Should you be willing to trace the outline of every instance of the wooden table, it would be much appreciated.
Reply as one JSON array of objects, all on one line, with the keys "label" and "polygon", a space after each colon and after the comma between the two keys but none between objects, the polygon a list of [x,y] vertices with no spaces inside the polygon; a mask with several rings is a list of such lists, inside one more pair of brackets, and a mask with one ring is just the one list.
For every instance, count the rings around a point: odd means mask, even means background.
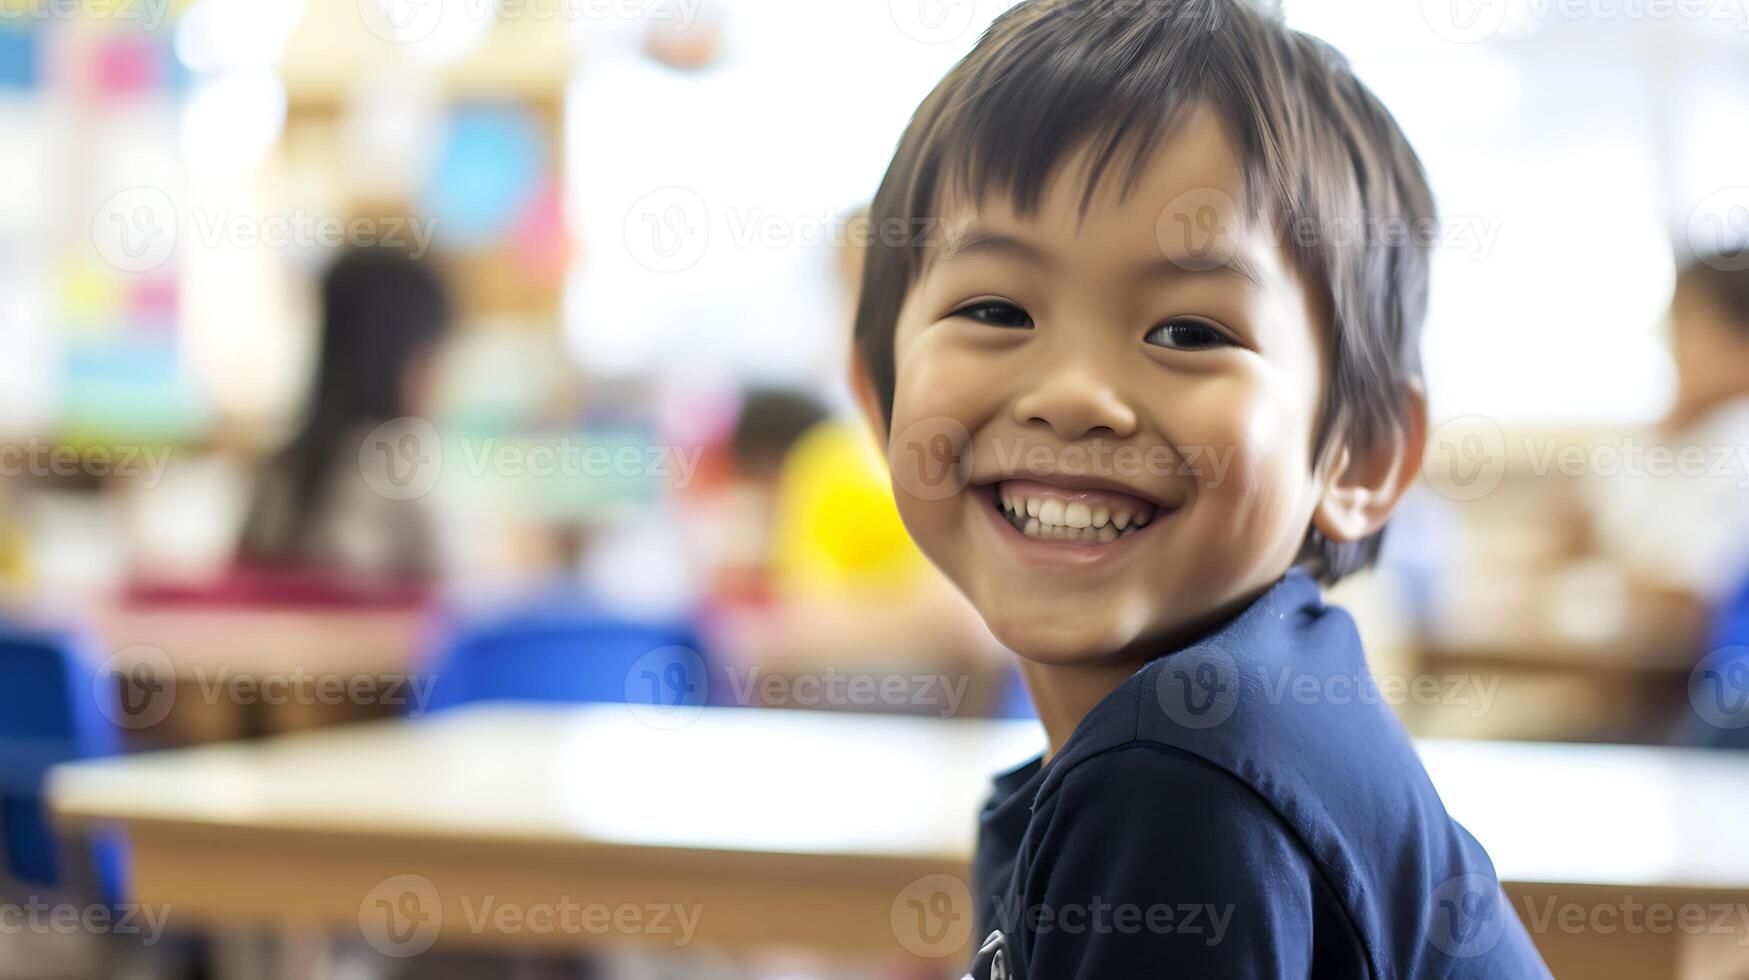
[{"label": "wooden table", "polygon": [[[429,616],[417,608],[269,607],[167,604],[112,607],[96,618],[106,660],[102,667],[126,678],[142,672],[153,681],[152,693],[133,697],[141,710],[127,717],[125,725],[141,744],[163,747],[216,741],[264,731],[283,732],[407,712],[415,689],[400,680],[415,675]],[[363,684],[364,698],[330,698],[326,691]]]},{"label": "wooden table", "polygon": [[[789,711],[697,708],[692,716],[651,715],[652,708],[480,705],[409,722],[384,723],[61,767],[51,779],[51,799],[64,825],[120,824],[132,840],[136,899],[170,907],[181,927],[270,926],[290,932],[360,936],[390,955],[417,953],[432,945],[580,945],[631,942],[729,948],[790,944],[854,954],[900,953],[952,962],[971,940],[966,879],[975,813],[993,772],[1024,760],[1043,743],[1034,722],[949,721]],[[1536,936],[1560,975],[1693,976],[1701,959],[1743,953],[1749,917],[1726,938],[1615,927],[1569,932],[1560,917],[1637,903],[1749,903],[1749,763],[1727,755],[1625,747],[1511,743],[1426,742],[1421,750],[1449,808],[1489,849],[1520,915],[1554,912]]]}]

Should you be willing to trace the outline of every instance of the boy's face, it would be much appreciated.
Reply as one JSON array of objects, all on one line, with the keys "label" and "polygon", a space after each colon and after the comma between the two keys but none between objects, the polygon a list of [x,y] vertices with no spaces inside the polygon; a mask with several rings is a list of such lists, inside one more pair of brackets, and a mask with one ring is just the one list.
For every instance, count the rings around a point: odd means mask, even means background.
[{"label": "boy's face", "polygon": [[[1245,198],[1239,160],[1217,116],[1205,110],[1190,115],[1159,150],[1126,198],[1120,173],[1102,180],[1083,218],[1084,156],[1075,156],[1048,181],[1037,213],[1023,220],[1000,193],[979,205],[943,208],[945,232],[903,305],[894,334],[896,379],[888,444],[900,514],[916,542],[973,601],[998,639],[1023,657],[1050,664],[1146,656],[1150,645],[1200,627],[1247,601],[1286,571],[1299,551],[1327,483],[1310,456],[1326,367],[1320,307],[1268,230],[1249,227],[1232,207]],[[943,460],[960,459],[959,477],[943,479]]]}]

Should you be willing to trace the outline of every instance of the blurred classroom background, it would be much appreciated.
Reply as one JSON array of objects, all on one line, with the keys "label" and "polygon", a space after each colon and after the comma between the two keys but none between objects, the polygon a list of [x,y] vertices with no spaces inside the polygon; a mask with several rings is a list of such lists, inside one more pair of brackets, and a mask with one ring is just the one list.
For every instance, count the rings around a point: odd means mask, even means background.
[{"label": "blurred classroom background", "polygon": [[[800,708],[855,713],[854,765],[894,774],[942,749],[921,732],[952,729],[972,805],[1030,711],[1006,654],[903,536],[876,450],[852,410],[845,379],[863,208],[913,107],[1005,3],[761,0],[0,0],[0,743],[5,856],[0,976],[947,976],[964,944],[900,926],[904,902],[870,884],[890,952],[870,952],[849,926],[770,921],[740,907],[783,897],[794,854],[756,865],[764,891],[717,890],[727,933],[770,938],[652,954],[589,941],[422,944],[340,919],[367,894],[325,900],[270,832],[321,836],[352,819],[385,836],[480,848],[465,827],[550,843],[568,833],[687,852],[672,806],[713,829],[711,851],[889,857],[901,894],[942,865],[904,851],[891,813],[867,824],[877,843],[771,838],[833,817],[766,778],[702,784],[581,820],[560,783],[636,778],[595,741],[542,769],[551,736],[589,730],[636,757],[695,719],[688,764],[752,765],[722,747],[809,742],[825,728],[742,731],[723,711]],[[1384,565],[1334,590],[1361,622],[1382,696],[1432,745],[1639,745],[1631,767],[1586,753],[1562,785],[1582,799],[1620,772],[1656,774],[1628,792],[1651,838],[1610,840],[1611,859],[1638,871],[1527,875],[1527,886],[1703,886],[1711,902],[1749,887],[1743,859],[1705,855],[1671,882],[1656,878],[1696,818],[1674,787],[1702,777],[1713,806],[1748,787],[1749,595],[1749,9],[1740,4],[1285,2],[1288,22],[1336,43],[1397,116],[1428,166],[1443,212],[1425,357],[1435,426],[1425,476],[1393,524]],[[29,900],[168,913],[161,942],[116,928],[32,929]],[[1577,939],[1648,977],[1647,935]],[[391,865],[443,890],[451,927],[463,915],[433,857]],[[145,768],[75,770],[52,795],[51,766],[78,759],[146,759]],[[1671,976],[1740,976],[1701,954],[1683,953]],[[631,730],[566,705],[641,705]],[[822,923],[861,907],[814,881]],[[451,727],[422,741],[402,726],[460,711]],[[862,793],[818,769],[790,780]],[[254,887],[223,886],[225,868],[246,868]]]}]

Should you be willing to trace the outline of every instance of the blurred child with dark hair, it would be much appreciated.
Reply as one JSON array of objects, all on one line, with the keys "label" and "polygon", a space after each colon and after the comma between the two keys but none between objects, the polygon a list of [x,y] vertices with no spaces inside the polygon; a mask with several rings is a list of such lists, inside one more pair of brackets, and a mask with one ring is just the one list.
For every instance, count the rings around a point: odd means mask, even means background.
[{"label": "blurred child with dark hair", "polygon": [[[992,641],[969,606],[927,562],[907,536],[887,488],[885,472],[866,432],[852,421],[834,417],[824,403],[800,389],[762,388],[748,392],[729,442],[729,482],[716,523],[722,537],[710,563],[714,645],[730,668],[730,694],[737,704],[768,707],[839,707],[949,714],[982,710],[990,697],[982,684],[968,688],[1000,666]],[[947,679],[913,704],[812,702],[804,698],[769,697],[767,689],[734,680],[782,677],[800,686],[800,678],[824,677],[823,671],[883,677],[936,672]]]},{"label": "blurred child with dark hair", "polygon": [[1706,617],[1749,576],[1749,383],[1749,270],[1719,254],[1694,257],[1679,272],[1670,311],[1671,341],[1677,386],[1671,409],[1645,448],[1646,465],[1600,484],[1595,533],[1601,550],[1613,558],[1641,591],[1661,592],[1693,604],[1698,615]]},{"label": "blurred child with dark hair", "polygon": [[312,395],[300,430],[269,464],[250,508],[239,556],[241,565],[250,570],[331,575],[359,581],[418,581],[429,577],[436,569],[435,536],[420,501],[392,499],[375,491],[369,469],[397,464],[360,451],[366,437],[382,424],[416,414],[430,380],[433,354],[450,326],[451,306],[439,277],[426,263],[392,246],[347,250],[326,273],[321,290],[321,327]]}]

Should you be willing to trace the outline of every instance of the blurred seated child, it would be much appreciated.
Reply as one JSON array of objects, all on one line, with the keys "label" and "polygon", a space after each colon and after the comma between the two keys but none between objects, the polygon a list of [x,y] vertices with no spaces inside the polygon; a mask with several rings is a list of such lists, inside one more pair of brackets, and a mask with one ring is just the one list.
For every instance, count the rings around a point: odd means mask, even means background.
[{"label": "blurred seated child", "polygon": [[776,388],[759,388],[747,392],[729,442],[729,483],[721,516],[719,553],[715,556],[711,591],[719,598],[759,601],[769,597],[773,539],[778,495],[785,461],[797,441],[809,430],[829,417],[829,411],[818,399],[806,392]]},{"label": "blurred seated child", "polygon": [[423,580],[436,572],[435,536],[422,501],[393,499],[371,488],[388,486],[386,467],[417,465],[417,461],[360,452],[366,436],[383,423],[418,413],[435,349],[450,325],[450,304],[434,271],[402,250],[386,247],[350,249],[335,262],[322,283],[321,330],[312,395],[300,430],[268,466],[256,490],[244,530],[239,559],[246,569],[315,574],[362,583]]},{"label": "blurred seated child", "polygon": [[[829,417],[823,406],[799,393],[764,391],[749,396],[732,439],[732,504],[724,512],[726,543],[715,577],[717,645],[746,680],[754,675],[820,678],[828,669],[844,676],[945,675],[953,689],[938,685],[917,705],[800,703],[767,703],[758,684],[742,685],[753,706],[862,707],[873,709],[968,712],[985,706],[994,694],[999,662],[993,641],[969,605],[924,558],[906,534],[891,496],[888,480],[864,428]],[[969,697],[964,694],[973,676],[980,680]],[[798,697],[814,688],[797,684]]]},{"label": "blurred seated child", "polygon": [[1689,605],[1696,622],[1682,625],[1685,635],[1701,636],[1705,618],[1749,576],[1749,371],[1749,271],[1728,271],[1731,264],[1714,255],[1692,259],[1679,273],[1670,312],[1677,388],[1671,412],[1643,441],[1670,455],[1645,458],[1646,466],[1599,482],[1594,533],[1599,550],[1616,561],[1640,595],[1670,597]]}]

